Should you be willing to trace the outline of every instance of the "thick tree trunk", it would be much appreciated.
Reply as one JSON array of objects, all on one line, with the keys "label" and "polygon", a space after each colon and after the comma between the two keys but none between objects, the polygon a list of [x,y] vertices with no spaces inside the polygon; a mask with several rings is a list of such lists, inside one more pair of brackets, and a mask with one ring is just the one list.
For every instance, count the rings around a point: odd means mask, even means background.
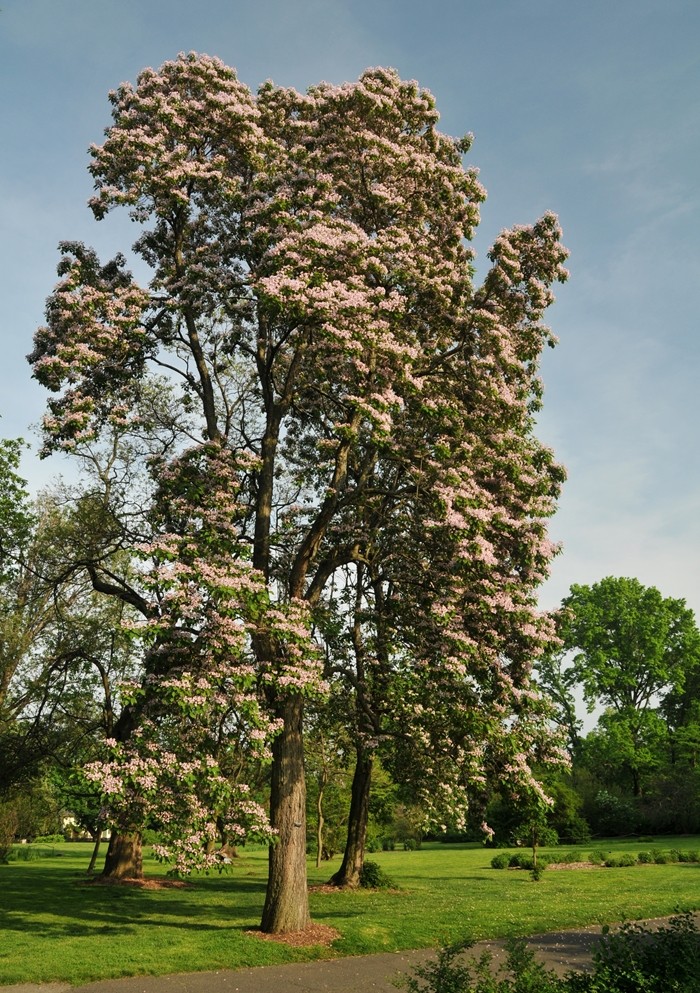
[{"label": "thick tree trunk", "polygon": [[101,878],[118,879],[143,879],[142,851],[142,842],[141,833],[137,831],[120,833],[115,830],[111,835]]},{"label": "thick tree trunk", "polygon": [[282,704],[280,716],[284,719],[284,728],[274,741],[271,786],[270,817],[272,826],[277,832],[276,842],[270,846],[268,884],[261,925],[263,932],[282,933],[300,930],[308,925],[310,918],[309,914],[306,863],[306,796],[302,738],[303,698],[295,695]]},{"label": "thick tree trunk", "polygon": [[331,884],[341,887],[358,887],[360,883],[360,875],[364,862],[368,820],[373,757],[372,753],[358,745],[356,762],[352,786],[347,838],[343,861],[340,868],[330,880]]}]

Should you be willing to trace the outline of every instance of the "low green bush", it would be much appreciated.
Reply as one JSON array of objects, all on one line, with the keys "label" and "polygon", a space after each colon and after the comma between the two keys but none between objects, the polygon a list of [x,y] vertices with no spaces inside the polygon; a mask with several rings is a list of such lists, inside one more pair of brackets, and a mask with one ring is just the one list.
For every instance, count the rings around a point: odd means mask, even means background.
[{"label": "low green bush", "polygon": [[503,852],[494,856],[491,860],[491,867],[495,869],[507,869],[510,865],[510,853]]},{"label": "low green bush", "polygon": [[472,961],[460,959],[460,954],[474,944],[468,940],[440,950],[435,959],[416,967],[412,975],[400,978],[395,984],[411,993],[700,993],[700,935],[691,914],[682,914],[671,919],[669,923],[654,931],[638,924],[623,925],[618,931],[605,933],[593,955],[592,972],[570,972],[561,978],[537,961],[523,939],[512,939],[506,943],[507,957],[504,964],[495,969],[492,955],[488,951]]},{"label": "low green bush", "polygon": [[622,853],[618,855],[611,856],[605,860],[604,865],[610,868],[629,867],[634,866],[637,862],[635,856],[630,853]]},{"label": "low green bush", "polygon": [[505,962],[494,976],[493,957],[489,951],[469,962],[459,957],[474,944],[469,940],[439,950],[436,958],[414,968],[412,975],[398,977],[394,985],[406,989],[408,993],[561,993],[566,990],[554,973],[535,961],[534,956],[522,939],[509,939],[506,943],[507,957]]},{"label": "low green bush", "polygon": [[651,851],[643,851],[638,853],[637,858],[638,863],[643,864],[652,864],[654,860],[653,855]]},{"label": "low green bush", "polygon": [[587,856],[583,855],[579,850],[572,849],[556,857],[556,861],[566,864],[570,864],[587,860]]},{"label": "low green bush", "polygon": [[[510,854],[508,865],[511,868],[517,868],[529,871],[533,870],[535,864],[532,854],[525,851]],[[538,866],[546,867],[553,861],[553,857],[538,852],[537,859]]]},{"label": "low green bush", "polygon": [[371,861],[365,861],[360,873],[360,887],[370,889],[387,889],[394,888],[395,884],[391,878],[381,867],[378,863]]}]

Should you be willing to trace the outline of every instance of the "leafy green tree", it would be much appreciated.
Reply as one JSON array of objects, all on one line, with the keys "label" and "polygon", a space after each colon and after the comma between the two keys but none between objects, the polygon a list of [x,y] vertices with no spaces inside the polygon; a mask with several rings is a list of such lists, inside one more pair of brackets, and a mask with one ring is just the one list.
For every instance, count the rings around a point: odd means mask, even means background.
[{"label": "leafy green tree", "polygon": [[659,698],[671,690],[681,688],[687,675],[700,662],[700,637],[693,613],[682,599],[664,598],[656,587],[645,587],[636,579],[608,577],[591,586],[574,585],[562,604],[560,632],[565,648],[574,652],[573,663],[587,703],[609,707],[621,714],[647,711],[656,705]]},{"label": "leafy green tree", "polygon": [[582,687],[589,709],[599,706],[606,709],[587,749],[609,776],[622,775],[629,778],[633,795],[642,795],[645,777],[658,765],[665,732],[656,711],[668,694],[677,696],[700,662],[700,637],[693,613],[681,599],[664,598],[655,587],[644,587],[637,579],[608,577],[591,586],[574,585],[563,603],[559,619],[559,630],[564,650],[573,653],[571,670]]}]

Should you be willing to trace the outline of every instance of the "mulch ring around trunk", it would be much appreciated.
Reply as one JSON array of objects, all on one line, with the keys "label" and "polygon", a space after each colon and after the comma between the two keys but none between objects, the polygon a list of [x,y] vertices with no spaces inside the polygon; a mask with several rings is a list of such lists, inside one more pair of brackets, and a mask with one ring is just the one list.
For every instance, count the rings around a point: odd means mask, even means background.
[{"label": "mulch ring around trunk", "polygon": [[245,933],[263,940],[276,942],[295,947],[314,946],[330,946],[333,942],[341,937],[340,932],[329,926],[321,924],[311,923],[303,929],[277,934],[268,933],[255,929],[246,931]]}]

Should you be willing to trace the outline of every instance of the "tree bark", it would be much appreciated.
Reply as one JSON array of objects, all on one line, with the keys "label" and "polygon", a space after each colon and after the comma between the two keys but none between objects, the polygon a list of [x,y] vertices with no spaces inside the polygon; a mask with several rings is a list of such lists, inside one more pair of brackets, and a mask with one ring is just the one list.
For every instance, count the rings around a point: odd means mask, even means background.
[{"label": "tree bark", "polygon": [[109,843],[101,878],[118,879],[143,879],[142,849],[142,839],[140,831],[126,832],[113,831]]},{"label": "tree bark", "polygon": [[87,870],[88,876],[93,874],[101,844],[102,836],[102,831],[100,827],[98,830],[91,835],[94,843],[90,861]]},{"label": "tree bark", "polygon": [[317,846],[316,867],[320,868],[323,856],[323,839],[324,829],[323,800],[325,785],[325,776],[319,780],[319,790],[317,800]]},{"label": "tree bark", "polygon": [[346,845],[342,865],[329,882],[340,887],[357,888],[360,884],[360,875],[364,862],[368,820],[373,754],[358,744],[356,763],[353,778]]},{"label": "tree bark", "polygon": [[270,809],[271,824],[277,833],[276,842],[270,846],[268,883],[261,925],[263,931],[271,933],[284,933],[304,929],[310,921],[308,901],[306,858],[306,795],[302,740],[303,698],[298,694],[281,703],[280,714],[284,721],[284,727],[273,743],[273,754]]}]

